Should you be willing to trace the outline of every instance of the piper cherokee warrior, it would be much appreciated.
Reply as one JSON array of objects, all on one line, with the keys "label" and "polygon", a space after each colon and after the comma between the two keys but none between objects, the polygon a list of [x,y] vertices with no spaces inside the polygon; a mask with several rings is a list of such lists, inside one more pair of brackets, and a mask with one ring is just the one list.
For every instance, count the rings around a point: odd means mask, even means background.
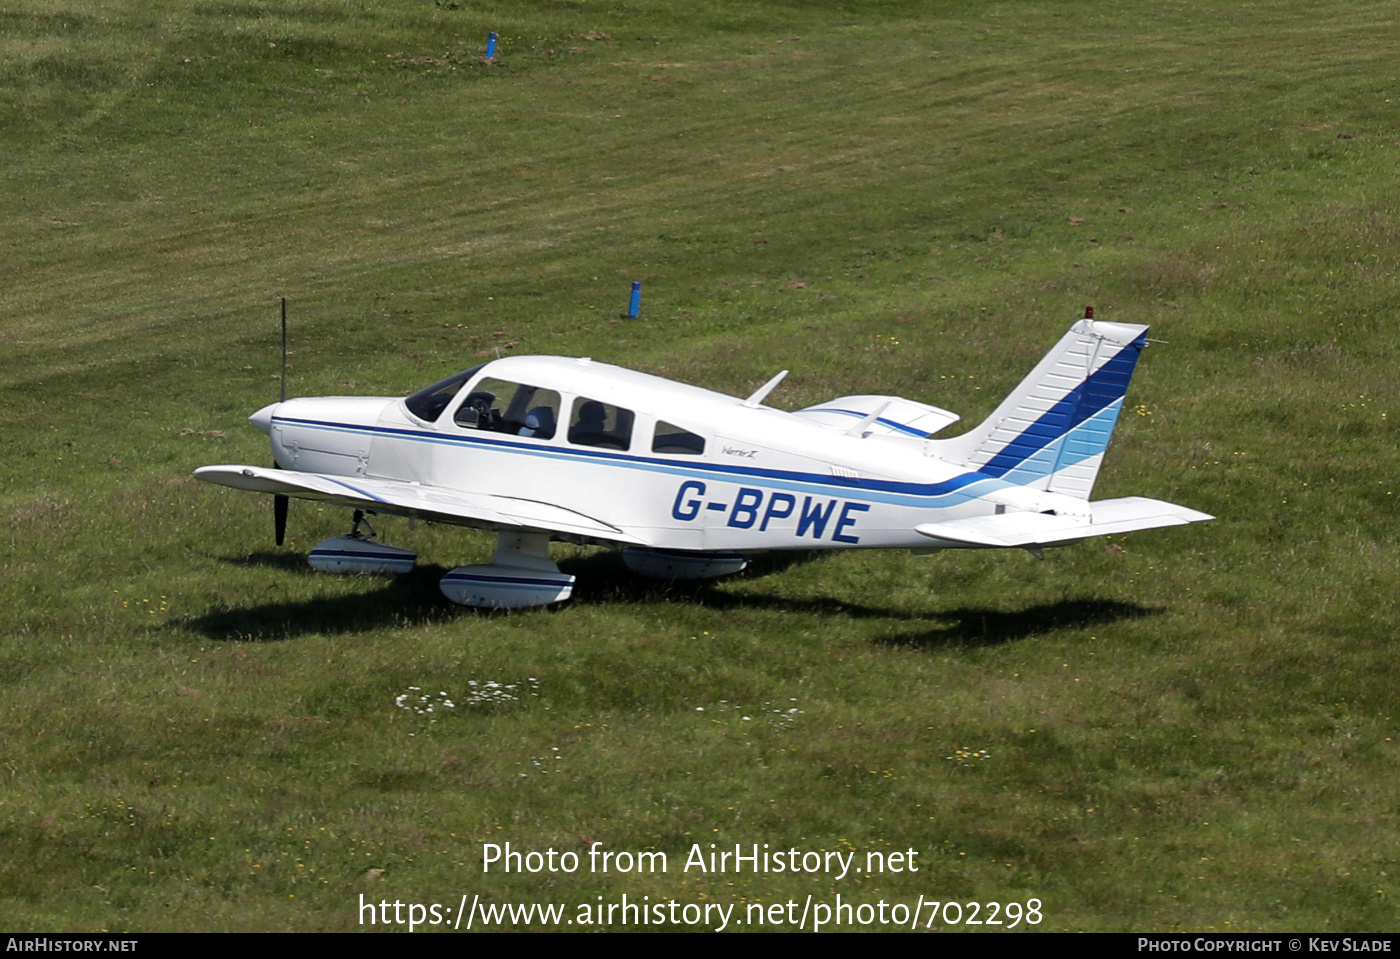
[{"label": "piper cherokee warrior", "polygon": [[331,503],[355,510],[351,533],[323,541],[309,554],[312,567],[329,572],[408,572],[417,560],[415,552],[377,543],[366,515],[387,514],[496,531],[498,539],[491,563],[454,568],[441,579],[441,590],[452,602],[479,607],[527,607],[563,601],[571,596],[575,577],[562,573],[548,555],[551,540],[621,547],[625,564],[637,574],[674,579],[703,579],[738,572],[754,552],[790,549],[908,548],[920,553],[951,549],[1021,548],[1033,552],[1090,538],[1213,519],[1203,512],[1148,498],[1089,499],[1140,352],[1147,344],[1145,326],[1093,320],[1089,310],[984,422],[958,437],[933,438],[960,417],[936,406],[894,396],[852,395],[788,413],[762,403],[787,372],[782,371],[745,400],[584,358],[512,355],[459,373],[403,398],[335,397],[286,399],[255,412],[249,422],[270,436],[276,467],[212,465],[194,471],[198,480],[276,496],[276,542],[284,542],[288,496]]}]

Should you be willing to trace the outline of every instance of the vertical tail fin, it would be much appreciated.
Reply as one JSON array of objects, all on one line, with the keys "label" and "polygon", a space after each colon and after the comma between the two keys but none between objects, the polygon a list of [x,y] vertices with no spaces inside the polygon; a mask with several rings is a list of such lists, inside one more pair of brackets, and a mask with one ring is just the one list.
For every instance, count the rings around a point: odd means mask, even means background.
[{"label": "vertical tail fin", "polygon": [[1011,483],[1088,500],[1141,349],[1146,346],[1146,326],[1083,320],[1078,321],[1022,382],[982,424],[960,437],[930,442],[931,453]]}]

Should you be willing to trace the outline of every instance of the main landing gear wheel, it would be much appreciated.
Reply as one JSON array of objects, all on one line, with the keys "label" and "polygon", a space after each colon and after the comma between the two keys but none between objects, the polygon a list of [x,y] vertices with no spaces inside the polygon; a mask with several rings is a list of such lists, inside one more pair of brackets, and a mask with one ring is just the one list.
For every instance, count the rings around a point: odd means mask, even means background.
[{"label": "main landing gear wheel", "polygon": [[497,547],[490,564],[459,567],[446,574],[439,583],[443,594],[453,603],[482,608],[525,608],[565,601],[571,597],[575,577],[561,573],[548,554],[550,536],[546,533],[518,533],[500,532]]},{"label": "main landing gear wheel", "polygon": [[[361,510],[355,510],[352,532],[344,536],[330,538],[319,543],[309,554],[308,561],[313,568],[323,572],[342,574],[364,573],[369,574],[402,574],[411,572],[416,563],[417,552],[374,542],[376,533]],[[368,533],[360,531],[362,526]]]}]

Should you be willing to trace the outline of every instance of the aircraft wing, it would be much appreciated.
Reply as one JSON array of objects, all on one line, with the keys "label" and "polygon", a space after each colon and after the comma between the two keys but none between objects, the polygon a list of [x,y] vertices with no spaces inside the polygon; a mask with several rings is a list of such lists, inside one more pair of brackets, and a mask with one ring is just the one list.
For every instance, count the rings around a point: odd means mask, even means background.
[{"label": "aircraft wing", "polygon": [[920,525],[914,528],[919,534],[963,547],[1002,548],[1020,547],[1025,548],[1060,545],[1088,538],[1191,523],[1213,519],[1211,515],[1174,504],[1142,497],[1127,497],[1093,502],[1089,518],[1020,511]]},{"label": "aircraft wing", "polygon": [[515,528],[563,533],[634,545],[647,545],[644,541],[600,520],[549,503],[453,490],[400,481],[310,473],[241,465],[218,465],[199,468],[193,473],[198,480],[239,489],[328,502],[378,513],[414,517],[426,520],[498,530]]}]

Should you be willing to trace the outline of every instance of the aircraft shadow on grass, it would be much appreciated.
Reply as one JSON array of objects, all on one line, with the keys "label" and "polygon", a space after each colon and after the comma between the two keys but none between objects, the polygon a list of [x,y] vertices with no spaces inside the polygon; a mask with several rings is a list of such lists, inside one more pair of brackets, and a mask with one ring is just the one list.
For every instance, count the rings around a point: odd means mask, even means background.
[{"label": "aircraft shadow on grass", "polygon": [[[955,645],[996,645],[1063,628],[1074,628],[1154,615],[1160,610],[1112,600],[1068,599],[1015,611],[968,608],[929,613],[914,613],[848,602],[835,597],[792,598],[752,592],[731,592],[711,582],[666,582],[641,578],[628,571],[614,551],[563,560],[560,568],[578,577],[579,587],[571,603],[593,606],[663,602],[686,604],[716,610],[760,609],[906,621],[913,627],[933,621],[948,625],[906,630],[875,641],[891,647],[934,648]],[[511,611],[471,609],[447,602],[437,584],[445,571],[441,566],[421,565],[406,575],[381,580],[383,587],[356,594],[297,601],[271,602],[238,608],[218,607],[204,614],[179,620],[176,624],[217,640],[251,642],[282,641],[313,633],[345,634],[389,627],[411,627],[472,617],[512,615]],[[785,552],[757,556],[741,577],[749,580],[778,573],[823,557],[818,552]],[[228,561],[236,564],[315,574],[299,555],[264,551]]]},{"label": "aircraft shadow on grass", "polygon": [[268,568],[286,572],[316,575],[316,571],[308,566],[305,556],[301,554],[282,551],[262,550],[244,556],[226,560],[234,565],[252,568]]},{"label": "aircraft shadow on grass", "polygon": [[[640,576],[629,571],[617,551],[599,551],[592,554],[565,560],[559,564],[561,570],[576,576],[576,581],[573,601],[593,605],[663,601],[683,602],[715,609],[733,609],[748,605],[762,605],[764,600],[777,598],[755,597],[759,602],[749,604],[749,594],[735,594],[723,588],[724,584],[740,580],[756,579],[775,574],[825,558],[820,551],[784,551],[751,556],[747,568],[740,573],[717,580],[661,580]],[[778,601],[788,603],[793,608],[806,608],[806,601]]]},{"label": "aircraft shadow on grass", "polygon": [[[176,624],[217,640],[238,641],[279,641],[313,633],[352,633],[387,627],[416,626],[468,617],[510,615],[511,611],[467,608],[447,601],[437,585],[445,568],[426,564],[415,567],[411,573],[393,578],[375,578],[383,587],[353,595],[212,609],[203,615],[178,620]],[[576,592],[573,602],[591,605],[668,601],[694,604],[717,609],[775,605],[791,609],[856,609],[835,601],[804,601],[736,596],[716,588],[712,583],[674,582],[641,579],[627,570],[616,553],[604,552],[562,561],[561,568],[587,578],[588,588]],[[299,554],[261,551],[225,560],[239,566],[265,568],[320,577]],[[757,558],[745,576],[768,575],[817,558],[820,553],[794,552]]]},{"label": "aircraft shadow on grass", "polygon": [[[1078,628],[1155,615],[1162,611],[1134,603],[1092,598],[1070,598],[1013,611],[967,607],[928,613],[877,607],[826,596],[793,598],[750,592],[731,592],[706,581],[663,583],[630,575],[615,553],[604,552],[560,564],[579,578],[574,601],[600,605],[611,602],[680,601],[718,610],[768,609],[797,613],[834,614],[856,619],[904,620],[912,624],[949,623],[935,627],[905,631],[877,640],[881,645],[928,648],[959,645],[997,645],[1064,628]],[[831,554],[814,551],[761,554],[751,559],[749,567],[736,578],[755,579],[815,561],[829,559]]]},{"label": "aircraft shadow on grass", "polygon": [[[459,608],[447,603],[437,585],[445,569],[427,564],[404,576],[373,578],[381,587],[351,594],[296,601],[270,602],[238,607],[219,605],[200,615],[175,620],[173,625],[193,630],[214,640],[245,642],[276,642],[314,633],[351,634],[387,627],[410,627],[454,620]],[[255,566],[321,576],[306,566],[304,556],[263,552],[227,561],[238,565]]]},{"label": "aircraft shadow on grass", "polygon": [[965,607],[936,614],[936,619],[952,620],[951,625],[896,634],[878,640],[883,645],[932,649],[950,646],[996,646],[1060,629],[1084,628],[1156,615],[1163,610],[1122,601],[1087,598],[1067,599],[1012,611]]}]

